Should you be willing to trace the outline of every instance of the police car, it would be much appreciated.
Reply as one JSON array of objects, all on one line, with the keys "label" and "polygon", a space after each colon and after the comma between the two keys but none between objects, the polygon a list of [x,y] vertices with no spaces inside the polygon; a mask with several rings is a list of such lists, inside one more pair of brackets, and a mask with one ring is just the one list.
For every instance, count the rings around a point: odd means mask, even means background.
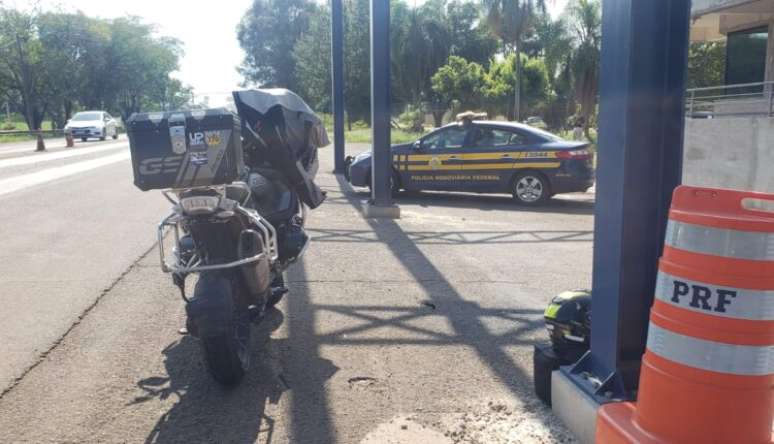
[{"label": "police car", "polygon": [[[594,179],[591,154],[587,142],[571,142],[547,132],[524,124],[508,122],[465,119],[442,127],[411,143],[392,146],[392,188],[394,193],[402,190],[440,190],[488,193],[510,193],[518,203],[529,205],[541,205],[555,194],[571,192],[585,191],[592,186]],[[365,152],[347,159],[346,175],[351,185],[365,187],[371,185],[371,152]]]}]

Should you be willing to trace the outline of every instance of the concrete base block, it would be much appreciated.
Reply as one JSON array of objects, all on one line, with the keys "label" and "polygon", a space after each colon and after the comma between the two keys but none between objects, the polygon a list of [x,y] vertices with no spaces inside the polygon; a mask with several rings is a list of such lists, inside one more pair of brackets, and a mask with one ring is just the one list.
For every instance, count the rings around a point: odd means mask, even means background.
[{"label": "concrete base block", "polygon": [[394,204],[387,206],[378,206],[374,205],[369,202],[366,202],[363,207],[363,211],[364,217],[369,218],[400,219],[400,207]]},{"label": "concrete base block", "polygon": [[575,385],[562,371],[552,371],[551,390],[552,408],[554,412],[582,444],[594,444],[595,440],[597,416],[600,405],[592,398]]}]

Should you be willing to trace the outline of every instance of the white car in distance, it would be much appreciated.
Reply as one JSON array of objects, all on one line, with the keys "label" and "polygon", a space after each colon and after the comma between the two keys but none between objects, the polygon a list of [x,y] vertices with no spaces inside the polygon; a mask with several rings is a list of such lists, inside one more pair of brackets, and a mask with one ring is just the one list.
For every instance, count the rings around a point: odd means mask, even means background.
[{"label": "white car in distance", "polygon": [[105,111],[83,111],[75,114],[67,123],[64,128],[65,132],[71,133],[74,138],[79,138],[85,142],[89,138],[98,138],[104,141],[107,137],[118,138],[118,126],[116,120]]}]

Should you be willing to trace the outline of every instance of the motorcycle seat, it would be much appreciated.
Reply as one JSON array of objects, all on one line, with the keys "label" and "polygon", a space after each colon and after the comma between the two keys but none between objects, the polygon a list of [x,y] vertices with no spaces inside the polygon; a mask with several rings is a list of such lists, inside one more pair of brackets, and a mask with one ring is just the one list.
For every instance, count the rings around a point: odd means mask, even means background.
[{"label": "motorcycle seat", "polygon": [[239,203],[240,205],[245,203],[245,200],[248,198],[249,192],[247,188],[243,186],[233,185],[235,184],[230,184],[225,186],[225,194],[226,198],[233,200]]},{"label": "motorcycle seat", "polygon": [[249,183],[252,193],[252,203],[255,208],[261,215],[269,220],[273,225],[278,226],[291,218],[298,211],[297,200],[293,192],[287,185],[281,175],[275,171],[267,170],[258,170],[250,174]]}]

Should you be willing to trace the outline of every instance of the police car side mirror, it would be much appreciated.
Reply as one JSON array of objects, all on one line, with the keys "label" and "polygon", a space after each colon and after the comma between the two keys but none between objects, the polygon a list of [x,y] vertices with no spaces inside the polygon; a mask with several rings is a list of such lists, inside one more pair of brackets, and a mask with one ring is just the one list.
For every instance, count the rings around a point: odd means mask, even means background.
[{"label": "police car side mirror", "polygon": [[414,150],[420,150],[421,148],[421,141],[418,140],[413,143],[412,148]]}]

